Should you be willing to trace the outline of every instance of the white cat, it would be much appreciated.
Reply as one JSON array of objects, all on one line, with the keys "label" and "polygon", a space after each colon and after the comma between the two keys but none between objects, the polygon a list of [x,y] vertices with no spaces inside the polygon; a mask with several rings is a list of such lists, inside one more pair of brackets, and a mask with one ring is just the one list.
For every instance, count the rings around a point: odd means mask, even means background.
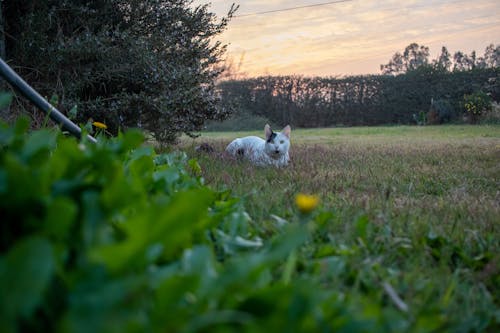
[{"label": "white cat", "polygon": [[283,167],[288,165],[289,161],[289,153],[291,128],[288,124],[280,133],[273,132],[270,126],[266,124],[264,129],[265,133],[265,140],[259,137],[253,136],[249,136],[233,140],[226,148],[226,152],[234,156],[246,158],[254,164],[260,166],[265,166],[272,165],[278,167]]}]

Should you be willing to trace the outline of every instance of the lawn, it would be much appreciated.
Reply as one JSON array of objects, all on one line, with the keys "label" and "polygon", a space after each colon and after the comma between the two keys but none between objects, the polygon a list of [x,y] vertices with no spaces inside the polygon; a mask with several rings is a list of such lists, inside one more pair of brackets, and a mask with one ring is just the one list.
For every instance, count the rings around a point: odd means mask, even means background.
[{"label": "lawn", "polygon": [[[471,227],[498,232],[500,211],[498,192],[500,188],[500,126],[443,126],[421,127],[395,126],[385,127],[316,129],[301,129],[292,131],[291,166],[285,169],[255,168],[247,163],[234,161],[221,154],[225,146],[233,138],[248,135],[264,136],[258,132],[233,133],[229,132],[205,133],[195,140],[183,139],[183,145],[191,146],[191,153],[199,159],[207,183],[219,189],[230,188],[235,195],[243,196],[249,210],[258,221],[265,221],[272,213],[286,217],[294,214],[294,195],[300,192],[319,195],[324,208],[334,210],[346,220],[354,218],[360,214],[368,215],[372,221],[424,221],[426,225],[462,234],[462,229]],[[201,142],[208,142],[216,148],[217,154],[194,154],[192,147]]]},{"label": "lawn", "polygon": [[[307,250],[303,249],[299,257],[304,261],[328,258],[320,274],[328,286],[346,291],[347,295],[368,295],[377,302],[398,303],[382,282],[390,280],[414,322],[405,328],[418,331],[421,323],[423,331],[432,330],[434,322],[437,329],[489,330],[499,324],[500,286],[500,126],[439,126],[419,127],[395,126],[391,127],[313,129],[292,130],[291,165],[284,169],[254,167],[246,162],[233,160],[222,153],[226,144],[234,138],[246,135],[264,135],[258,132],[232,133],[204,133],[195,140],[183,138],[181,147],[198,160],[206,183],[215,189],[228,191],[240,199],[251,218],[251,222],[263,238],[272,236],[283,221],[298,223],[306,219],[319,226],[319,233]],[[321,205],[308,217],[299,213],[295,205],[295,197],[299,192],[319,196]],[[206,141],[216,149],[213,153],[195,152],[194,146]],[[304,268],[294,273],[296,278],[306,278],[311,272]]]}]

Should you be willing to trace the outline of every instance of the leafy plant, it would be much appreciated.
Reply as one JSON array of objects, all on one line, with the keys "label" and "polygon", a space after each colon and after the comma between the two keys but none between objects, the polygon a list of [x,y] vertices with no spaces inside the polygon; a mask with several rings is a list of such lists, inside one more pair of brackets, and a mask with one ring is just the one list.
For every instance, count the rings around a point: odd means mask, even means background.
[{"label": "leafy plant", "polygon": [[465,112],[469,117],[472,123],[476,123],[479,117],[492,109],[492,100],[489,95],[482,91],[478,91],[474,93],[469,95],[465,95],[463,99],[463,105]]},{"label": "leafy plant", "polygon": [[[495,312],[497,301],[487,290],[496,290],[495,239],[478,237],[475,243],[460,243],[438,232],[426,233],[413,220],[403,225],[380,223],[370,214],[342,215],[341,207],[324,209],[317,196],[301,195],[284,218],[276,215],[256,220],[246,210],[248,202],[244,195],[235,197],[226,189],[215,190],[205,185],[208,163],[191,159],[184,153],[157,154],[151,147],[144,145],[142,133],[131,130],[111,140],[101,136],[98,143],[79,142],[54,130],[43,130],[27,133],[28,121],[20,120],[13,126],[0,126],[0,309],[0,326],[4,332],[225,332],[237,330],[242,332],[283,331],[313,332],[322,331],[357,332],[382,331],[386,332],[487,331],[499,325]],[[263,170],[253,175],[264,183],[278,178]],[[251,180],[243,165],[233,165],[234,172],[244,171],[242,179]],[[473,274],[480,274],[485,287],[478,287]],[[459,301],[468,293],[473,293],[471,304]],[[457,310],[464,316],[457,321]],[[271,197],[265,204],[272,206]]]},{"label": "leafy plant", "polygon": [[448,100],[443,99],[433,100],[432,98],[431,106],[429,111],[427,117],[429,124],[440,124],[447,123],[455,117],[455,113],[454,109],[452,105]]},{"label": "leafy plant", "polygon": [[[226,47],[214,39],[223,32],[235,10],[235,6],[228,8],[228,15],[219,19],[209,10],[209,5],[192,6],[192,0],[121,0],[84,2],[75,0],[59,1],[52,0],[44,1],[22,0],[3,3],[3,12],[6,23],[6,53],[11,65],[43,95],[61,97],[52,101],[59,104],[60,109],[80,123],[99,121],[105,123],[113,135],[128,128],[141,127],[151,132],[159,142],[172,142],[181,134],[200,130],[206,120],[220,120],[228,116],[229,110],[222,107],[214,84],[223,70],[220,64]],[[78,114],[71,109],[78,104]]]}]

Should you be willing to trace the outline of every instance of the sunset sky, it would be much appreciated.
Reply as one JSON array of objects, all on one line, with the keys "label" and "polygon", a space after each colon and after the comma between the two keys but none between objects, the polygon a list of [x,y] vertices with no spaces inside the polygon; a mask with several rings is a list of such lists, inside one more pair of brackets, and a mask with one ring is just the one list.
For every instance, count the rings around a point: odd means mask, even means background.
[{"label": "sunset sky", "polygon": [[494,0],[406,0],[340,0],[336,1],[316,0],[195,0],[195,4],[211,2],[211,10],[221,17],[226,14],[233,2],[241,6],[231,21],[227,30],[219,39],[228,45],[228,56],[237,64],[241,62],[240,71],[249,76],[291,74],[333,76],[380,73],[380,64],[387,63],[395,52],[404,50],[407,45],[413,42],[430,47],[430,59],[436,58],[444,45],[452,54],[458,50],[470,53],[473,49],[481,56],[486,46],[492,43],[496,45],[500,44],[500,0]]}]

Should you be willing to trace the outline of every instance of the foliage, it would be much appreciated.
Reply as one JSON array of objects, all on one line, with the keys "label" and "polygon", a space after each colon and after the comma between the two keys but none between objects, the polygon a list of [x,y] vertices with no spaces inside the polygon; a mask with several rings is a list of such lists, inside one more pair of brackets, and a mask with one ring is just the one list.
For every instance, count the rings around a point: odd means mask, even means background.
[{"label": "foliage", "polygon": [[290,76],[261,77],[235,81],[226,81],[219,83],[223,104],[232,105],[242,114],[263,117],[280,126],[290,124],[295,127],[322,127],[348,125],[408,124],[414,122],[413,115],[428,112],[431,101],[446,101],[441,111],[440,122],[446,122],[458,119],[461,115],[459,111],[463,96],[481,88],[496,98],[500,95],[500,87],[497,83],[500,75],[500,68],[478,69],[471,71],[448,72],[425,66],[402,75],[375,75],[337,78]]},{"label": "foliage", "polygon": [[208,131],[239,131],[258,130],[262,130],[265,124],[270,124],[273,128],[273,123],[266,118],[262,116],[239,112],[234,112],[229,118],[222,122],[218,121],[212,121],[207,123],[205,130]]},{"label": "foliage", "polygon": [[[236,108],[240,114],[268,118],[271,122],[282,125],[289,124],[295,127],[314,127],[370,125],[423,123],[422,115],[429,113],[426,117],[426,122],[440,124],[461,119],[460,110],[463,96],[478,90],[486,91],[494,100],[498,100],[500,93],[498,82],[500,74],[498,64],[500,46],[489,45],[486,49],[483,57],[477,58],[473,52],[472,63],[468,57],[458,59],[456,54],[453,59],[446,47],[442,48],[440,56],[435,60],[429,61],[429,48],[412,42],[402,53],[396,53],[389,64],[380,66],[385,75],[373,75],[337,78],[333,77],[271,76],[246,79],[222,81],[219,85],[222,101],[226,106]],[[232,128],[236,130],[245,130],[248,128]]]},{"label": "foliage", "polygon": [[380,66],[383,75],[397,75],[407,73],[425,67],[431,67],[437,70],[448,71],[468,71],[476,69],[494,68],[499,66],[500,62],[500,45],[496,46],[492,44],[488,45],[485,50],[484,54],[481,58],[476,55],[476,51],[472,51],[470,55],[466,54],[459,50],[452,56],[444,45],[442,48],[441,53],[438,58],[432,61],[429,60],[429,47],[412,43],[405,48],[404,53],[396,52],[388,63]]},{"label": "foliage", "polygon": [[[314,332],[320,331],[363,332],[371,331],[418,332],[469,330],[485,331],[499,324],[493,313],[497,299],[488,297],[489,289],[479,288],[474,280],[463,279],[461,274],[479,273],[493,261],[495,237],[483,240],[476,246],[462,243],[441,234],[422,234],[417,225],[410,224],[408,232],[371,222],[371,217],[363,215],[344,220],[337,209],[313,207],[302,215],[295,214],[300,207],[291,207],[283,218],[253,220],[245,211],[245,199],[231,196],[226,189],[215,190],[203,185],[207,171],[213,164],[199,164],[182,153],[156,154],[150,147],[142,145],[143,137],[133,130],[111,140],[100,137],[98,144],[80,143],[48,129],[26,134],[27,122],[19,121],[14,127],[0,126],[0,212],[2,217],[0,237],[0,324],[4,332],[168,332],[289,331]],[[459,318],[455,312],[465,290],[471,291],[473,305],[466,305]],[[496,288],[494,274],[482,276],[488,288]],[[253,170],[260,178],[273,170]],[[268,207],[279,197],[267,196]],[[431,280],[448,271],[447,279]],[[420,265],[432,270],[420,275]],[[240,179],[253,180],[246,171]],[[226,165],[229,161],[212,159]],[[409,259],[408,252],[419,255]],[[242,169],[233,163],[235,172]]]},{"label": "foliage", "polygon": [[383,74],[399,74],[408,72],[427,65],[428,63],[429,52],[429,48],[425,46],[420,46],[416,43],[412,43],[407,46],[402,54],[400,52],[396,52],[388,64],[380,66],[381,70]]},{"label": "foliage", "polygon": [[448,123],[455,115],[455,111],[452,105],[448,100],[443,99],[439,99],[435,101],[431,99],[431,106],[429,111],[426,116],[428,124],[439,124]]},{"label": "foliage", "polygon": [[214,83],[222,71],[219,63],[226,47],[214,40],[225,28],[236,7],[230,9],[228,15],[219,21],[206,5],[194,7],[189,0],[123,0],[82,2],[76,0],[54,1],[20,0],[3,2],[6,23],[7,57],[23,77],[45,96],[58,95],[60,99],[57,106],[64,112],[68,112],[78,104],[78,123],[86,123],[90,118],[104,122],[113,134],[130,127],[142,127],[152,132],[159,141],[172,142],[180,132],[190,133],[201,129],[205,120],[224,119],[229,111],[220,107]]},{"label": "foliage", "polygon": [[482,91],[478,91],[469,95],[465,95],[463,99],[463,105],[465,113],[471,118],[471,122],[475,123],[480,116],[489,111],[491,111],[492,107],[492,101],[490,96]]},{"label": "foliage", "polygon": [[426,125],[427,123],[427,113],[426,113],[422,111],[417,115],[418,114],[413,114],[413,119],[416,124],[420,126]]},{"label": "foliage", "polygon": [[491,111],[490,111],[485,114],[481,116],[480,123],[483,124],[500,124],[500,104],[493,102],[492,105]]}]

